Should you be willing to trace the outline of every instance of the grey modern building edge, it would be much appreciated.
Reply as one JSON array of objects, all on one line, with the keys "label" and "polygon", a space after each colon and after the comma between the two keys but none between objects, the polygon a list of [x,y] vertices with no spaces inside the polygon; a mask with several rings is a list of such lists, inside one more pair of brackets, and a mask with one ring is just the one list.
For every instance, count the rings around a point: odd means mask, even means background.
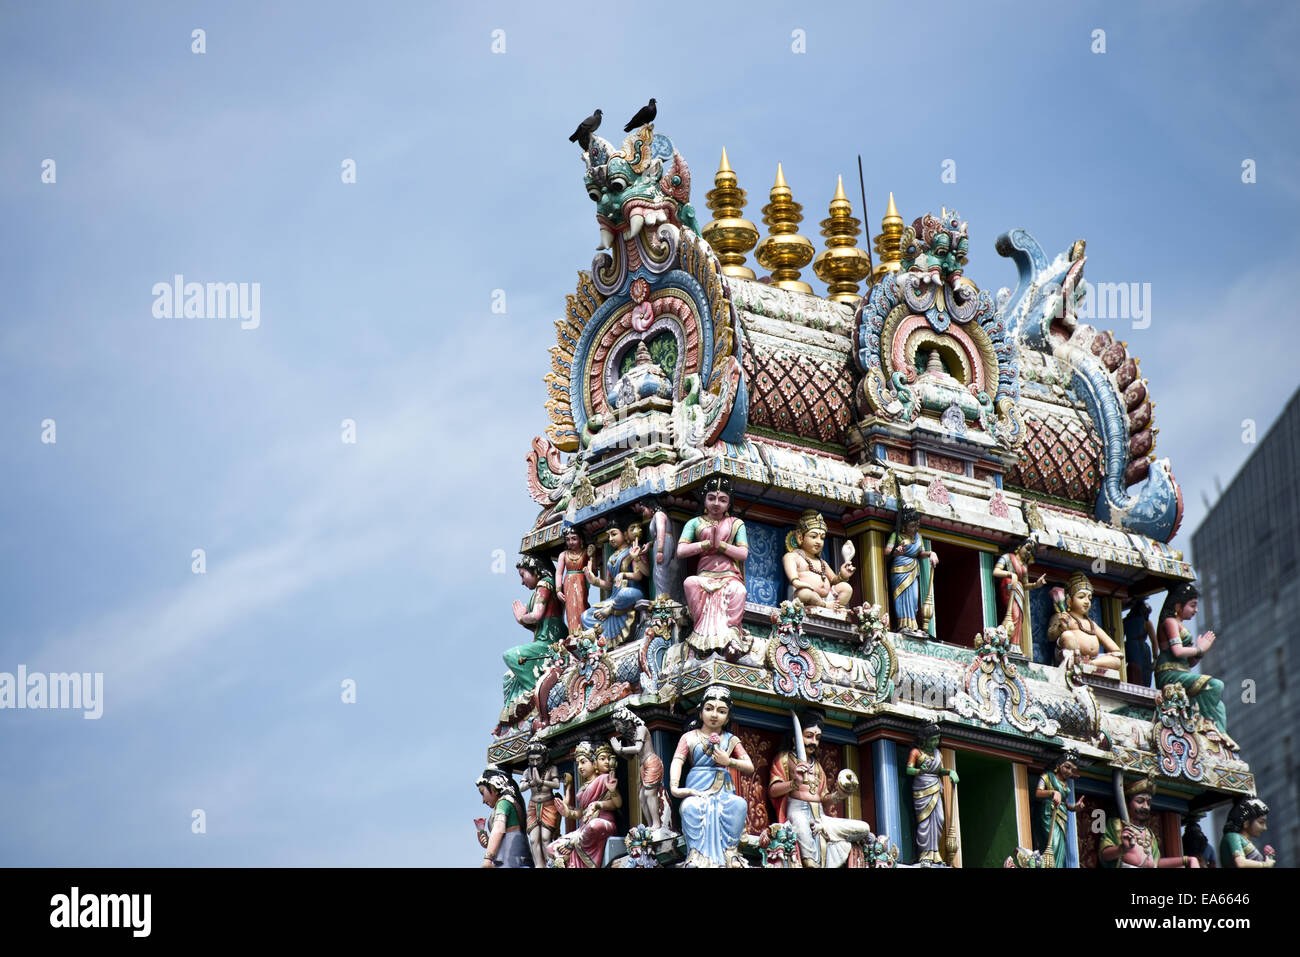
[{"label": "grey modern building edge", "polygon": [[[1270,806],[1269,829],[1263,840],[1275,848],[1279,866],[1300,866],[1300,778],[1297,774],[1295,751],[1300,735],[1300,694],[1290,668],[1300,665],[1300,590],[1296,589],[1298,543],[1300,532],[1300,394],[1298,390],[1192,536],[1193,561],[1200,574],[1201,599],[1197,628],[1214,631],[1217,640],[1205,662],[1205,670],[1224,680],[1229,732],[1241,745],[1241,754],[1255,773],[1258,796]],[[1223,812],[1214,815],[1214,830],[1202,823],[1208,837],[1217,848]]]}]

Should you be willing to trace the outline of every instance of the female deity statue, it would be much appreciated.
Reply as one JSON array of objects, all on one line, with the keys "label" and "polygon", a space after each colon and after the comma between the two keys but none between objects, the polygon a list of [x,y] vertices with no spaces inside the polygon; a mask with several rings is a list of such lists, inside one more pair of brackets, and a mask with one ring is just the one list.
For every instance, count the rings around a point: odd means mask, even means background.
[{"label": "female deity statue", "polygon": [[[1081,572],[1074,572],[1068,580],[1065,591],[1066,598],[1049,624],[1048,635],[1057,645],[1064,663],[1068,666],[1070,660],[1118,672],[1121,666],[1120,648],[1102,627],[1088,617],[1093,595],[1091,581]],[[1054,595],[1060,596],[1060,591],[1054,591]],[[1102,653],[1103,646],[1108,653]]]},{"label": "female deity statue", "polygon": [[575,761],[580,779],[580,787],[576,799],[576,807],[571,808],[563,798],[557,799],[562,815],[567,819],[581,821],[580,827],[554,842],[546,850],[553,859],[552,867],[597,868],[602,866],[604,852],[607,840],[614,834],[616,827],[613,811],[622,805],[616,779],[612,773],[602,773],[598,771],[596,748],[591,742],[583,741],[575,748]]},{"label": "female deity statue", "polygon": [[483,803],[493,810],[479,834],[479,841],[486,851],[481,867],[485,868],[494,867],[532,867],[533,862],[523,830],[525,815],[524,801],[517,785],[509,774],[494,765],[489,765],[476,782]]},{"label": "female deity statue", "polygon": [[1041,850],[1045,857],[1050,852],[1053,867],[1060,868],[1065,866],[1068,845],[1067,840],[1069,821],[1067,811],[1079,811],[1083,806],[1082,800],[1071,803],[1070,798],[1070,781],[1078,777],[1078,755],[1072,751],[1067,751],[1060,756],[1051,770],[1047,770],[1040,776],[1034,796],[1042,802],[1039,809],[1039,825],[1042,836]]},{"label": "female deity statue", "polygon": [[728,514],[732,489],[729,479],[719,475],[709,479],[703,486],[705,515],[691,519],[685,526],[676,554],[685,560],[699,555],[697,573],[684,581],[686,602],[694,624],[687,643],[703,654],[744,640],[741,625],[746,597],[744,578],[744,563],[749,554],[744,522]]},{"label": "female deity statue", "polygon": [[646,597],[644,588],[649,576],[644,546],[638,543],[639,526],[624,517],[612,523],[608,531],[608,540],[613,551],[606,564],[605,577],[599,577],[588,568],[584,573],[589,583],[610,591],[609,598],[594,605],[581,615],[581,624],[585,630],[600,626],[603,635],[612,647],[623,640],[631,630],[635,620],[634,609],[636,603]]},{"label": "female deity statue", "polygon": [[545,867],[547,862],[546,849],[556,835],[559,818],[559,812],[555,792],[564,786],[557,769],[549,763],[547,746],[543,741],[535,739],[529,742],[527,753],[527,766],[520,783],[521,791],[531,792],[527,807],[527,836],[535,867]]},{"label": "female deity statue", "polygon": [[934,552],[925,550],[920,533],[920,516],[916,509],[904,506],[897,512],[895,530],[886,543],[886,561],[889,568],[895,629],[900,632],[924,635],[917,620],[920,603],[920,569],[919,560],[928,559],[933,567],[938,565],[938,557]]},{"label": "female deity statue", "polygon": [[1127,661],[1127,680],[1131,683],[1150,688],[1154,671],[1154,660],[1157,641],[1155,629],[1150,621],[1151,607],[1141,597],[1135,597],[1130,600],[1129,610],[1124,620],[1125,654]]},{"label": "female deity statue", "polygon": [[1155,664],[1157,688],[1174,683],[1181,684],[1202,717],[1211,722],[1233,750],[1237,747],[1226,734],[1226,709],[1222,700],[1224,685],[1222,681],[1209,675],[1191,672],[1190,665],[1199,663],[1215,641],[1214,632],[1207,632],[1195,639],[1183,624],[1197,613],[1199,593],[1191,582],[1181,582],[1170,588],[1160,613],[1157,634],[1160,651]]},{"label": "female deity statue", "polygon": [[1020,643],[1027,599],[1026,591],[1043,587],[1047,578],[1043,574],[1031,582],[1028,578],[1028,567],[1033,561],[1037,546],[1033,538],[1025,538],[1014,551],[1001,555],[994,567],[992,575],[997,582],[999,593],[1006,610],[1001,624],[1014,645]]},{"label": "female deity statue", "polygon": [[575,634],[582,630],[582,616],[588,607],[588,582],[586,574],[591,562],[591,555],[586,549],[583,535],[576,526],[565,530],[565,549],[561,554],[559,564],[561,580],[560,585],[568,634]]},{"label": "female deity statue", "polygon": [[849,561],[845,561],[837,573],[821,556],[827,532],[827,525],[822,515],[810,508],[802,513],[798,526],[786,538],[787,552],[783,559],[783,568],[794,590],[794,596],[808,608],[827,607],[836,611],[850,602],[852,594],[852,585],[849,580],[856,567]]},{"label": "female deity statue", "polygon": [[929,866],[945,863],[941,851],[945,828],[945,809],[943,800],[942,777],[948,776],[954,785],[960,782],[956,771],[944,767],[939,746],[940,732],[938,725],[930,721],[917,732],[916,745],[909,754],[906,771],[912,779],[912,794],[915,819],[915,841],[918,865]]},{"label": "female deity statue", "polygon": [[[754,767],[739,738],[728,730],[731,704],[730,693],[724,686],[713,685],[706,690],[696,720],[679,741],[670,768],[670,793],[683,801],[680,807],[681,825],[689,850],[687,866],[743,866],[737,848],[748,816],[748,803],[735,792],[729,768],[735,768],[745,775],[753,774]],[[680,786],[682,770],[689,754],[691,764],[684,787]]]},{"label": "female deity statue", "polygon": [[505,679],[504,693],[507,710],[512,702],[531,694],[554,643],[561,641],[566,637],[564,613],[555,585],[554,572],[548,560],[532,555],[523,555],[516,565],[523,585],[532,591],[527,607],[518,599],[512,604],[515,620],[535,634],[532,642],[508,649],[503,656],[509,672]]},{"label": "female deity statue", "polygon": [[653,839],[658,840],[672,835],[672,809],[664,787],[664,768],[661,760],[654,750],[649,730],[644,722],[626,706],[618,706],[611,715],[617,733],[610,741],[610,746],[621,756],[638,759],[639,781],[639,804],[642,822],[653,835]]},{"label": "female deity statue", "polygon": [[1276,865],[1273,848],[1265,844],[1261,850],[1253,843],[1267,830],[1269,807],[1257,798],[1239,798],[1227,816],[1220,845],[1220,866],[1226,868],[1271,868]]},{"label": "female deity statue", "polygon": [[668,595],[673,598],[673,573],[676,554],[676,543],[670,518],[655,498],[640,500],[632,506],[645,524],[647,545],[651,546],[653,555],[649,560],[653,587],[649,597]]}]

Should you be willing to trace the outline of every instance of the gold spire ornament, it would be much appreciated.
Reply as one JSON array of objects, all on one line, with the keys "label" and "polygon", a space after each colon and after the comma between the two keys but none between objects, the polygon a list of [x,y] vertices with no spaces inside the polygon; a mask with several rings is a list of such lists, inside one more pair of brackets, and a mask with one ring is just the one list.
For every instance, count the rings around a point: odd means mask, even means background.
[{"label": "gold spire ornament", "polygon": [[869,257],[865,250],[857,248],[857,238],[860,233],[860,221],[852,216],[852,206],[845,193],[840,175],[835,195],[828,206],[829,217],[821,222],[821,233],[826,239],[826,248],[816,259],[813,265],[814,273],[828,286],[828,297],[832,300],[854,305],[860,300],[858,283],[865,278],[869,279],[872,270]]},{"label": "gold spire ornament", "polygon": [[715,217],[703,228],[703,236],[714,250],[722,264],[721,270],[724,275],[754,280],[756,274],[744,265],[747,253],[753,249],[760,237],[758,227],[742,217],[746,199],[746,191],[738,186],[738,177],[731,167],[724,147],[719,167],[714,180],[715,187],[706,194],[707,205]]},{"label": "gold spire ornament", "polygon": [[906,226],[895,205],[894,198],[891,191],[887,210],[882,220],[881,231],[876,240],[875,245],[878,261],[873,274],[873,282],[878,282],[888,273],[900,269],[901,261],[901,237]]},{"label": "gold spire ornament", "polygon": [[771,272],[772,285],[784,289],[812,294],[812,287],[799,279],[800,270],[812,261],[816,250],[811,241],[797,232],[798,226],[802,219],[802,206],[793,201],[792,192],[786,183],[781,164],[778,164],[776,179],[770,193],[770,203],[763,208],[763,221],[769,228],[769,235],[758,244],[756,258],[759,264]]}]

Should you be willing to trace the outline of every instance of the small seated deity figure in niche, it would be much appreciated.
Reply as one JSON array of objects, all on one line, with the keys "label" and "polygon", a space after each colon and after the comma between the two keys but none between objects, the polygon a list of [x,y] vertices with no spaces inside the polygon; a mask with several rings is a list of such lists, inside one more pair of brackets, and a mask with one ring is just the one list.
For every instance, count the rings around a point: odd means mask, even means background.
[{"label": "small seated deity figure in niche", "polygon": [[650,598],[666,595],[673,598],[676,545],[671,520],[656,498],[640,500],[631,507],[637,512],[646,529],[646,541],[651,553],[648,557],[652,583]]},{"label": "small seated deity figure in niche", "polygon": [[1042,802],[1039,808],[1040,850],[1046,860],[1050,857],[1050,867],[1065,868],[1068,844],[1069,811],[1078,811],[1084,806],[1082,801],[1070,802],[1070,782],[1078,776],[1079,755],[1072,751],[1066,751],[1057,760],[1052,769],[1044,771],[1037,783],[1035,797]]},{"label": "small seated deity figure in niche", "polygon": [[525,814],[524,801],[517,785],[510,774],[494,765],[489,765],[476,782],[483,803],[493,810],[479,833],[479,841],[486,851],[481,868],[501,867],[521,868],[534,866],[523,830]]},{"label": "small seated deity figure in niche", "polygon": [[[682,830],[689,850],[686,865],[701,867],[745,867],[737,848],[748,817],[748,803],[735,790],[730,769],[735,768],[745,775],[753,774],[754,767],[738,736],[729,731],[731,704],[730,692],[725,686],[713,685],[706,690],[697,717],[679,740],[670,769],[670,793],[681,800],[680,813]],[[689,759],[690,765],[684,787],[681,783],[682,770]]]},{"label": "small seated deity figure in niche", "polygon": [[1056,643],[1063,663],[1068,667],[1072,661],[1118,672],[1121,666],[1120,648],[1102,627],[1088,617],[1093,595],[1091,581],[1081,572],[1075,572],[1068,579],[1064,595],[1058,599],[1058,611],[1050,621],[1048,631],[1049,638]]},{"label": "small seated deity figure in niche", "polygon": [[778,823],[792,825],[798,842],[802,867],[843,867],[847,862],[853,845],[847,840],[835,840],[822,832],[821,823],[826,820],[823,809],[826,805],[844,802],[850,794],[829,783],[826,771],[817,757],[824,728],[824,718],[819,711],[808,709],[798,715],[798,729],[802,742],[802,758],[796,745],[793,733],[788,736],[784,749],[776,756],[771,765],[769,795],[776,807]]},{"label": "small seated deity figure in niche", "polygon": [[649,579],[649,570],[644,546],[638,542],[640,526],[626,517],[619,516],[608,529],[608,541],[613,551],[606,564],[604,577],[598,577],[589,567],[584,571],[589,584],[611,591],[608,598],[593,605],[581,615],[581,624],[585,630],[599,626],[610,647],[616,646],[630,633],[635,622],[635,604],[646,597],[644,588]]},{"label": "small seated deity figure in niche", "polygon": [[527,837],[535,868],[545,867],[548,861],[546,849],[556,835],[559,818],[559,810],[555,792],[563,787],[557,768],[548,761],[548,750],[545,742],[535,739],[529,742],[527,753],[527,767],[520,781],[520,791],[530,792],[527,808]]},{"label": "small seated deity figure in niche", "polygon": [[1151,606],[1139,596],[1130,600],[1128,612],[1124,620],[1125,654],[1127,661],[1127,680],[1131,683],[1150,688],[1152,682],[1157,634],[1150,620]]},{"label": "small seated deity figure in niche", "polygon": [[1043,587],[1047,576],[1042,575],[1031,581],[1028,577],[1028,568],[1035,556],[1037,544],[1033,538],[1026,538],[1013,551],[1000,555],[991,574],[998,585],[999,594],[1005,609],[1001,624],[1014,645],[1020,645],[1028,591]]},{"label": "small seated deity figure in niche", "polygon": [[940,729],[936,723],[930,721],[918,731],[915,746],[909,754],[905,772],[912,778],[912,797],[915,821],[915,842],[917,863],[923,866],[941,865],[945,863],[942,851],[945,834],[946,810],[943,798],[942,778],[947,775],[955,786],[959,781],[957,771],[944,767],[940,745]]},{"label": "small seated deity figure in niche", "polygon": [[804,510],[797,527],[786,538],[786,554],[783,558],[784,571],[794,591],[794,596],[809,610],[823,607],[838,611],[849,604],[852,594],[850,577],[856,569],[850,561],[845,561],[837,573],[821,556],[827,533],[827,525],[822,515],[814,509]]},{"label": "small seated deity figure in niche", "polygon": [[1257,798],[1238,798],[1225,821],[1220,848],[1220,866],[1226,868],[1271,868],[1276,866],[1274,849],[1269,844],[1259,848],[1255,843],[1267,829],[1269,808],[1263,801]]},{"label": "small seated deity figure in niche", "polygon": [[748,556],[748,544],[743,521],[729,514],[732,486],[726,476],[716,475],[706,481],[703,487],[705,515],[690,519],[683,530],[677,553],[680,559],[699,558],[697,572],[684,581],[686,603],[693,622],[693,629],[686,641],[698,652],[704,654],[733,645],[745,646],[742,623],[746,594],[744,564]]},{"label": "small seated deity figure in niche", "polygon": [[645,398],[656,396],[662,398],[671,399],[673,394],[673,383],[664,370],[654,359],[644,339],[636,345],[633,365],[619,378],[609,403],[616,408],[624,407]]},{"label": "small seated deity figure in niche", "polygon": [[649,730],[644,722],[626,706],[619,705],[611,715],[617,733],[610,741],[610,745],[617,754],[629,759],[636,758],[638,763],[639,781],[638,797],[641,819],[654,841],[672,836],[672,808],[666,794],[663,763],[654,749]]},{"label": "small seated deity figure in niche", "polygon": [[575,748],[575,760],[580,780],[579,790],[573,807],[563,798],[558,799],[561,814],[567,819],[581,822],[577,829],[553,842],[546,850],[552,859],[551,867],[598,868],[602,866],[607,841],[616,831],[616,821],[613,813],[622,803],[616,779],[612,772],[604,774],[598,770],[597,749],[591,742],[583,741]]},{"label": "small seated deity figure in niche", "polygon": [[527,605],[517,599],[513,604],[514,616],[517,622],[534,634],[533,642],[507,649],[503,657],[509,672],[505,677],[504,696],[507,708],[514,702],[531,694],[555,643],[562,641],[566,636],[564,611],[555,586],[554,572],[549,560],[531,554],[521,556],[516,566],[523,585],[532,592]]},{"label": "small seated deity figure in niche", "polygon": [[1196,857],[1186,855],[1161,857],[1157,835],[1151,825],[1151,803],[1155,793],[1154,777],[1144,777],[1125,786],[1125,794],[1127,809],[1127,821],[1112,816],[1100,841],[1099,856],[1102,867],[1139,868],[1200,868]]},{"label": "small seated deity figure in niche", "polygon": [[559,560],[561,594],[565,610],[565,617],[568,633],[572,635],[583,630],[582,616],[589,606],[588,598],[589,582],[586,574],[592,563],[591,550],[587,548],[582,532],[575,526],[566,529],[564,534],[565,546]]},{"label": "small seated deity figure in niche", "polygon": [[920,532],[920,516],[916,509],[906,505],[896,513],[895,529],[886,542],[886,559],[890,577],[894,630],[905,634],[927,636],[918,623],[918,615],[922,602],[920,591],[920,561],[928,560],[933,568],[940,562],[934,552],[925,550]]},{"label": "small seated deity figure in niche", "polygon": [[1197,615],[1199,594],[1192,582],[1181,582],[1170,588],[1160,613],[1157,635],[1160,650],[1155,665],[1155,675],[1157,688],[1176,683],[1182,685],[1189,699],[1203,718],[1211,723],[1230,749],[1236,750],[1237,746],[1226,733],[1226,708],[1223,701],[1224,683],[1208,674],[1191,672],[1191,666],[1200,662],[1216,640],[1214,632],[1207,632],[1195,639],[1183,623]]}]

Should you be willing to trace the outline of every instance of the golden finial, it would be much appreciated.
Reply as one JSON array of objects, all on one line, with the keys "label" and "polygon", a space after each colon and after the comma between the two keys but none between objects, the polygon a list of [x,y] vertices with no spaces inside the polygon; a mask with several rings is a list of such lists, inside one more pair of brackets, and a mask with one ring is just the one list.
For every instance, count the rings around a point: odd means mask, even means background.
[{"label": "golden finial", "polygon": [[718,255],[724,275],[754,280],[756,274],[744,265],[747,253],[754,248],[760,237],[759,231],[755,225],[742,217],[747,192],[739,187],[737,176],[730,166],[724,146],[719,168],[715,176],[715,187],[706,194],[708,208],[713,211],[714,219],[703,227],[703,236]]},{"label": "golden finial", "polygon": [[852,206],[844,193],[841,175],[838,180],[836,193],[829,205],[829,217],[821,222],[822,234],[826,239],[826,249],[815,260],[813,268],[817,276],[827,284],[829,299],[854,305],[859,301],[858,283],[871,275],[871,263],[866,251],[857,247],[857,240],[860,230],[860,221],[852,216]]},{"label": "golden finial", "polygon": [[771,191],[769,204],[763,208],[763,221],[770,229],[769,235],[758,244],[756,258],[760,265],[771,271],[772,286],[812,294],[812,287],[799,279],[800,270],[811,262],[815,252],[812,242],[797,232],[798,225],[802,220],[801,205],[793,201],[792,192],[785,182],[782,166],[778,164],[776,179]]},{"label": "golden finial", "polygon": [[873,274],[873,281],[877,282],[889,272],[899,270],[901,262],[901,245],[900,240],[905,228],[904,221],[897,211],[891,191],[887,210],[882,220],[881,231],[876,240],[876,250],[878,261]]}]

